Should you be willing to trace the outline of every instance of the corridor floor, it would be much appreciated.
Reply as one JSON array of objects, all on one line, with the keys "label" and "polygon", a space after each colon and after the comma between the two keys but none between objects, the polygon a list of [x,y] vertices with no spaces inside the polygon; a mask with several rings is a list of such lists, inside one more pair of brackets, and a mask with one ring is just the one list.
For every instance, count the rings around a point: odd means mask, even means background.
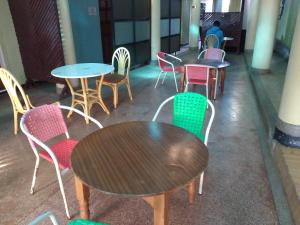
[{"label": "corridor floor", "polygon": [[[196,202],[192,205],[188,204],[186,191],[182,190],[175,192],[170,201],[169,224],[176,225],[276,225],[278,221],[260,148],[256,125],[256,117],[257,111],[243,56],[239,55],[229,54],[226,58],[231,64],[227,71],[224,95],[215,100],[216,115],[209,138],[209,165],[205,175],[203,195],[196,198]],[[62,225],[67,223],[62,200],[53,166],[47,162],[42,161],[40,167],[34,196],[29,193],[35,158],[27,140],[21,133],[13,136],[11,105],[7,95],[3,93],[0,97],[1,106],[0,115],[0,225],[27,224],[38,215],[45,211],[49,210],[55,213]],[[120,88],[120,105],[114,110],[112,106],[112,95],[109,89],[104,90],[104,100],[111,111],[111,115],[107,116],[101,109],[95,106],[92,115],[105,126],[124,121],[135,120],[151,120],[159,104],[168,97],[175,94],[175,87],[173,77],[169,76],[163,84],[154,89],[154,85],[159,71],[157,67],[150,65],[131,71],[131,82],[134,100],[130,102],[125,88]],[[126,199],[102,194],[92,189],[90,199],[91,219],[115,225],[152,225],[152,210],[143,200],[134,198]],[[31,88],[28,92],[34,105],[52,102],[58,100],[53,85],[44,84]],[[70,211],[73,218],[79,218],[78,206],[75,194],[73,176],[70,170],[63,178]],[[75,116],[68,120],[71,136],[80,139],[97,128],[92,125],[85,125],[84,120]],[[159,116],[159,121],[170,121],[171,106]],[[186,53],[181,57],[197,57],[192,53]],[[61,102],[70,105],[70,97]],[[204,93],[204,89],[195,89]]]}]

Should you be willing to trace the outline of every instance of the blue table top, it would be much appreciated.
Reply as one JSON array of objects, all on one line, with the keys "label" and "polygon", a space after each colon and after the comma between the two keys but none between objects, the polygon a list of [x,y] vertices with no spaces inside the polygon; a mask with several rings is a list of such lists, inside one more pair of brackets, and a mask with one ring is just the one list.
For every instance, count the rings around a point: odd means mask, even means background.
[{"label": "blue table top", "polygon": [[85,78],[96,77],[104,75],[110,73],[114,71],[114,67],[111,65],[99,63],[81,63],[77,64],[73,64],[60,67],[57,68],[51,71],[51,73],[54,77],[63,78]]}]

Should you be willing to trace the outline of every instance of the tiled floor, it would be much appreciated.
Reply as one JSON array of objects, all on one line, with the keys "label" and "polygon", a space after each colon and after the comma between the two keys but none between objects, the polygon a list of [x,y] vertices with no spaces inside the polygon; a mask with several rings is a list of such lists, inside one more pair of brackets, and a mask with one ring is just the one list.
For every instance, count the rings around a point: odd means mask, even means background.
[{"label": "tiled floor", "polygon": [[[242,55],[228,55],[227,59],[232,65],[227,71],[224,96],[220,96],[214,103],[216,110],[216,117],[212,128],[208,146],[210,155],[209,164],[204,182],[204,194],[197,197],[195,204],[190,206],[187,201],[186,191],[179,191],[172,196],[170,204],[170,225],[271,225],[278,224],[277,217],[260,148],[254,114],[255,115],[257,111],[250,85],[245,63]],[[42,160],[36,185],[36,193],[30,196],[29,192],[34,164],[34,156],[25,137],[21,134],[13,136],[11,106],[7,95],[0,95],[0,102],[1,106],[0,115],[0,225],[26,224],[43,211],[50,210],[56,214],[62,224],[67,224],[67,221],[53,166]],[[171,75],[163,85],[158,85],[157,89],[153,89],[158,72],[158,68],[153,66],[148,66],[131,71],[131,81],[134,100],[130,102],[125,88],[120,89],[120,106],[113,111],[111,93],[109,89],[104,90],[104,100],[111,111],[111,116],[106,115],[99,107],[95,106],[92,115],[105,126],[123,121],[134,120],[151,120],[159,104],[168,97],[175,94],[175,85]],[[152,211],[143,200],[134,198],[126,199],[105,195],[92,189],[91,198],[91,219],[116,225],[145,225],[152,224]],[[28,91],[32,101],[36,105],[56,101],[55,88],[51,85],[43,85],[35,87]],[[73,177],[71,171],[63,177],[67,198],[72,217],[78,218],[78,207],[75,195]],[[97,128],[91,125],[86,126],[82,119],[78,117],[72,117],[68,122],[72,137],[81,138]],[[167,109],[160,118],[165,121],[170,119],[170,109]],[[70,104],[70,98],[62,100],[64,104]],[[197,55],[185,53],[185,57],[194,57]]]}]

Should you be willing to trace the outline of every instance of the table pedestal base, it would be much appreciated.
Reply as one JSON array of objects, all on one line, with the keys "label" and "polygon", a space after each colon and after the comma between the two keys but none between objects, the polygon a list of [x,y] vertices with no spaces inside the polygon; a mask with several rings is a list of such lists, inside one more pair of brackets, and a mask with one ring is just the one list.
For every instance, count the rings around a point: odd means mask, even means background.
[{"label": "table pedestal base", "polygon": [[[88,88],[88,79],[86,78],[80,78],[82,89],[75,91],[72,86],[70,80],[66,79],[67,84],[71,92],[72,98],[72,100],[71,107],[75,108],[77,105],[81,105],[84,111],[84,113],[90,116],[90,112],[93,105],[98,103],[107,114],[110,114],[109,110],[108,110],[103,101],[101,95],[101,93],[97,93],[97,90],[91,89]],[[72,115],[72,111],[70,111],[67,116],[68,118]],[[88,118],[84,118],[86,119],[86,123],[88,124],[89,122]],[[102,78],[103,80],[103,75]]]}]

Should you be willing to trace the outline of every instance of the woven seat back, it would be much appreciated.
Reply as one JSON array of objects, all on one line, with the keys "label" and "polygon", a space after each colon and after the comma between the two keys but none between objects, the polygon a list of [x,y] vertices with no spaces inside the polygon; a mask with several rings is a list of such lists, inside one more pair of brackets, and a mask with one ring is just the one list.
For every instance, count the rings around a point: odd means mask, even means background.
[{"label": "woven seat back", "polygon": [[158,57],[158,63],[160,68],[163,69],[168,65],[163,61],[160,59],[164,59],[165,61],[166,56],[165,58],[166,54],[163,52],[158,52],[157,57],[158,55],[157,59]]},{"label": "woven seat back", "polygon": [[67,127],[65,123],[63,115],[59,106],[55,105],[41,105],[43,106],[36,107],[27,112],[24,117],[24,123],[29,133],[30,133],[38,139],[43,142],[45,142],[55,137],[67,132]]},{"label": "woven seat back", "polygon": [[188,81],[195,80],[199,80],[206,81],[208,76],[207,76],[209,71],[207,66],[201,65],[195,64],[197,65],[188,64],[190,65],[186,65],[186,74]]},{"label": "woven seat back", "polygon": [[202,132],[205,119],[205,116],[207,108],[207,99],[205,96],[195,93],[189,92],[178,94],[174,97],[173,114],[173,124],[187,130],[195,135],[203,141],[204,141],[204,136]]},{"label": "woven seat back", "polygon": [[206,50],[204,57],[206,59],[211,59],[216,60],[223,61],[223,52],[225,52],[221,49],[215,48],[210,48]]}]

